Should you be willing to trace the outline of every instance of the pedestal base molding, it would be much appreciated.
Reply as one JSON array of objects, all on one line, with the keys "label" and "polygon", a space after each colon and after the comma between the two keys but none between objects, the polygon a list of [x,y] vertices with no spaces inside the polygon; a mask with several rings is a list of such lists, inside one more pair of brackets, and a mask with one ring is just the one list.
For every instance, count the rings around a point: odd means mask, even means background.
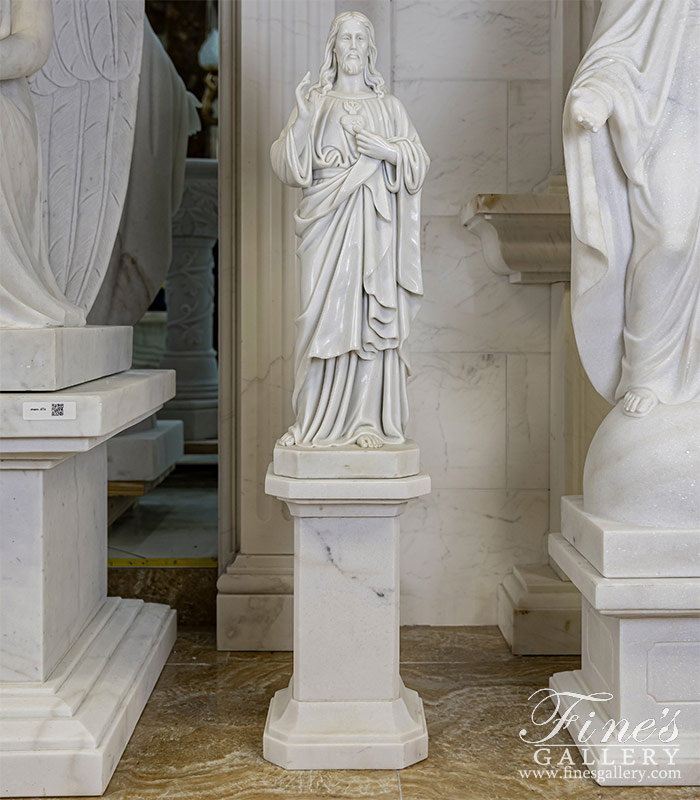
[{"label": "pedestal base molding", "polygon": [[399,699],[368,702],[297,701],[293,697],[293,681],[288,688],[276,692],[269,708],[263,739],[263,754],[266,759],[287,769],[392,769],[403,768],[426,758],[428,754],[428,736],[422,701],[416,692],[405,687],[401,681]]},{"label": "pedestal base molding", "polygon": [[245,651],[289,651],[293,649],[293,555],[251,555],[239,554],[219,578],[217,584],[217,649],[222,650]]},{"label": "pedestal base molding", "polygon": [[515,566],[512,573],[508,575],[498,589],[498,627],[515,655],[550,655],[579,654],[581,650],[581,594],[570,581],[561,579],[548,564]]},{"label": "pedestal base molding", "polygon": [[47,681],[4,683],[0,687],[0,797],[99,795],[105,790],[174,643],[176,631],[175,612],[166,606],[116,598],[108,598]]}]

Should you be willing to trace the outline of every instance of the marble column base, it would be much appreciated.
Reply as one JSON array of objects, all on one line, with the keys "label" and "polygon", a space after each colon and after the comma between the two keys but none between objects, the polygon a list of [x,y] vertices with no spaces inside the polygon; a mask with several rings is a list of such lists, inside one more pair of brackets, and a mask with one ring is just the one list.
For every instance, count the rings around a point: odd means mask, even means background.
[{"label": "marble column base", "polygon": [[[589,768],[596,771],[598,783],[614,785],[700,785],[700,579],[691,577],[606,578],[560,534],[553,534],[549,540],[550,555],[582,592],[582,670],[554,674],[550,682],[551,690],[588,695],[605,691],[612,696],[603,702],[581,700],[575,707],[576,720],[572,721],[568,729]],[[610,720],[616,723],[618,732],[623,720],[628,720],[628,732],[620,738],[615,732],[605,741],[603,726]],[[654,726],[648,726],[638,740],[631,737],[632,731],[647,720],[654,720]],[[559,712],[564,714],[579,697],[563,696]],[[661,737],[660,730],[675,716],[678,736],[671,739],[673,726]],[[583,734],[585,741],[577,740],[583,725],[588,720],[594,721]],[[645,770],[641,775],[630,770]],[[630,563],[635,557],[629,552]]]},{"label": "marble column base", "polygon": [[293,649],[293,556],[286,554],[239,554],[217,581],[217,646],[218,650],[249,651],[289,651]]},{"label": "marble column base", "polygon": [[515,655],[550,655],[579,654],[581,650],[581,594],[570,581],[561,579],[548,563],[538,565],[515,566],[498,588],[498,627]]},{"label": "marble column base", "polygon": [[183,423],[179,420],[157,420],[154,416],[110,439],[107,446],[108,461],[108,480],[113,481],[153,481],[175,464],[178,459],[182,458],[184,451]]},{"label": "marble column base", "polygon": [[42,682],[6,683],[0,689],[0,797],[102,795],[108,783],[172,648],[176,633],[175,612],[166,606],[135,600],[108,598],[48,679]]},{"label": "marble column base", "polygon": [[430,478],[424,474],[400,478],[360,479],[298,479],[275,475],[271,464],[266,481],[266,492],[284,501],[294,519],[294,672],[289,688],[277,693],[272,700],[263,738],[263,757],[286,769],[401,769],[428,756],[428,738],[420,697],[404,687],[399,672],[399,517],[410,500],[430,492]]},{"label": "marble column base", "polygon": [[132,328],[128,326],[87,326],[82,328],[60,327],[29,329],[0,329],[0,392],[55,391],[130,369],[132,358]]},{"label": "marble column base", "polygon": [[287,769],[392,769],[403,768],[426,758],[428,754],[428,736],[422,702],[416,691],[406,688],[400,680],[399,697],[393,700],[360,702],[307,701],[301,702],[293,698],[293,679],[289,687],[275,693],[269,709],[263,740],[263,755],[265,759]]}]

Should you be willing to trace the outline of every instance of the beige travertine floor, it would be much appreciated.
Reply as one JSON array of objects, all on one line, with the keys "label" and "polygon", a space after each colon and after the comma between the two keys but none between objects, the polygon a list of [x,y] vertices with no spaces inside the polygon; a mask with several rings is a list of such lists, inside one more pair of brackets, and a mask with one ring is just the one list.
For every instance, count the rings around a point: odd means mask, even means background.
[{"label": "beige travertine floor", "polygon": [[[112,800],[236,800],[366,798],[373,800],[487,800],[529,798],[598,798],[605,800],[686,800],[699,797],[695,788],[602,787],[589,780],[521,776],[519,770],[534,768],[532,747],[521,742],[517,732],[529,722],[532,705],[530,693],[546,686],[550,673],[579,666],[576,657],[513,657],[495,627],[463,628],[407,628],[402,630],[402,675],[407,685],[418,690],[423,697],[430,736],[429,759],[401,771],[342,771],[286,772],[263,760],[261,738],[270,696],[289,681],[292,667],[291,653],[217,653],[211,629],[183,629],[105,795]],[[564,732],[554,740],[560,744],[570,741]]]}]

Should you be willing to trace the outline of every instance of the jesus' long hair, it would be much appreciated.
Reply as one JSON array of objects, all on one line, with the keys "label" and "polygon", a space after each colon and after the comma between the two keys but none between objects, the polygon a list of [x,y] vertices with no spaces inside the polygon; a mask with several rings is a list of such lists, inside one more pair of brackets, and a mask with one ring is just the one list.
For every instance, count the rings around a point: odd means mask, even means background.
[{"label": "jesus' long hair", "polygon": [[377,52],[374,28],[370,20],[361,12],[352,11],[342,13],[335,17],[330,28],[326,44],[323,62],[319,72],[319,80],[309,91],[317,90],[324,96],[331,90],[337,77],[338,67],[335,46],[340,26],[344,21],[355,20],[360,22],[366,27],[368,35],[368,57],[364,72],[364,81],[380,98],[384,96],[385,81],[376,67]]}]

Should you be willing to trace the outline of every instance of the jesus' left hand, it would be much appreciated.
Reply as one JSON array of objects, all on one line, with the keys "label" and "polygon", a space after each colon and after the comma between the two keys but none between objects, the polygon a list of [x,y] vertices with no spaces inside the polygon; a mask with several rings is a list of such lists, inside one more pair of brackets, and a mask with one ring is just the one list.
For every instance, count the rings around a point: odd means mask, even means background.
[{"label": "jesus' left hand", "polygon": [[356,140],[358,152],[363,155],[380,160],[384,160],[392,164],[396,165],[398,158],[398,150],[393,144],[381,136],[366,130],[359,130],[356,135]]}]

